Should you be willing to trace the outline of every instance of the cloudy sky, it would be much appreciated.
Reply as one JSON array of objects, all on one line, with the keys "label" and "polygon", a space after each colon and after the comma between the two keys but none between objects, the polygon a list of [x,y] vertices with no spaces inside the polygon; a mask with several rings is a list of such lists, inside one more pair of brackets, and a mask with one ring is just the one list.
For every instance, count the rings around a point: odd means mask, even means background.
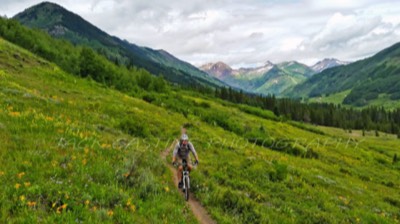
[{"label": "cloudy sky", "polygon": [[[136,44],[157,49],[165,49],[179,58],[198,65],[208,62],[224,61],[234,67],[259,65],[268,60],[277,63],[282,61],[297,60],[306,64],[310,65],[325,57],[332,57],[347,61],[352,61],[369,56],[395,43],[400,41],[400,5],[398,0],[257,0],[238,1],[234,0],[133,0],[55,0],[53,1],[76,13],[95,25],[109,33]],[[0,0],[1,5],[0,14],[10,17],[24,9],[41,2],[37,0]]]}]

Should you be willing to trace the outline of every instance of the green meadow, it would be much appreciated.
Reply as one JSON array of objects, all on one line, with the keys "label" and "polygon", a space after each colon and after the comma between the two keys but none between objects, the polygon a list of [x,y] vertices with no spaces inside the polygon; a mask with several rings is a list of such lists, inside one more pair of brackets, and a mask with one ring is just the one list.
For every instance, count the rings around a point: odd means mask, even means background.
[{"label": "green meadow", "polygon": [[172,181],[171,174],[166,166],[171,160],[163,161],[160,155],[179,135],[181,126],[185,126],[200,158],[200,164],[192,174],[192,193],[218,223],[400,223],[400,163],[397,159],[400,155],[399,140],[396,136],[374,131],[349,131],[289,121],[275,116],[272,112],[249,106],[232,103],[173,87],[164,93],[148,92],[127,95],[93,81],[89,78],[83,79],[65,72],[54,65],[0,38],[0,134],[2,142],[0,146],[0,223],[198,223],[190,209]]}]

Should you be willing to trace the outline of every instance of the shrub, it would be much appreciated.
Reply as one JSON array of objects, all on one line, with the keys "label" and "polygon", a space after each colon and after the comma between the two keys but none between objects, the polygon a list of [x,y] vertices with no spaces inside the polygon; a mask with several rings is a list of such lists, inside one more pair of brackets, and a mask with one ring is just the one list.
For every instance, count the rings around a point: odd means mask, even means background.
[{"label": "shrub", "polygon": [[399,100],[400,98],[400,92],[396,92],[398,93],[393,93],[390,97],[391,100]]},{"label": "shrub", "polygon": [[393,206],[398,207],[396,208],[400,208],[400,201],[390,197],[386,197],[385,196],[384,201],[392,205]]},{"label": "shrub", "polygon": [[143,124],[138,120],[135,120],[131,118],[127,118],[123,120],[122,120],[119,125],[119,128],[126,133],[133,136],[145,138],[150,136],[150,132],[148,128],[148,127]]},{"label": "shrub", "polygon": [[144,94],[142,97],[143,100],[149,103],[151,103],[156,100],[156,96],[155,95],[151,93],[146,93],[148,94]]},{"label": "shrub", "polygon": [[314,151],[314,150],[310,148],[310,149],[307,150],[305,154],[305,158],[312,158],[317,159],[319,158],[319,154]]},{"label": "shrub", "polygon": [[255,203],[251,201],[243,195],[238,193],[231,190],[224,190],[216,193],[212,200],[213,204],[223,209],[224,211],[233,215],[237,215],[242,223],[260,223],[261,219],[261,214],[257,211],[255,207]]},{"label": "shrub", "polygon": [[288,170],[287,165],[278,163],[275,159],[273,162],[274,171],[269,173],[270,180],[276,182],[285,180],[287,176],[288,172]]},{"label": "shrub", "polygon": [[143,200],[145,200],[159,193],[161,188],[155,178],[151,171],[147,169],[143,169],[140,171],[142,171],[139,177],[138,178],[138,184],[139,182],[138,191],[139,197]]},{"label": "shrub", "polygon": [[199,103],[195,102],[195,104],[196,106],[204,108],[210,108],[211,106],[208,102],[204,102],[204,101]]},{"label": "shrub", "polygon": [[304,130],[312,132],[317,134],[324,135],[326,134],[322,131],[316,128],[311,127],[301,123],[292,121],[289,121],[288,123],[293,126]]},{"label": "shrub", "polygon": [[202,116],[202,120],[212,125],[217,125],[226,130],[231,131],[237,134],[243,134],[244,131],[242,126],[241,126],[236,122],[232,120],[227,116],[223,113],[217,112],[207,112]]},{"label": "shrub", "polygon": [[246,113],[250,114],[263,118],[271,120],[278,120],[271,111],[264,110],[259,108],[242,105],[242,106],[239,107],[240,110]]}]

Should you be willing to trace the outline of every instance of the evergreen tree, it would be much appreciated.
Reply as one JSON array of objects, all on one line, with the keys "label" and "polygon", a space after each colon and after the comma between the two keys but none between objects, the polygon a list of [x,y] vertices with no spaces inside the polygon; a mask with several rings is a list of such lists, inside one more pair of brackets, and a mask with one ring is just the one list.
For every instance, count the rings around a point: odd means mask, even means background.
[{"label": "evergreen tree", "polygon": [[279,110],[277,106],[275,106],[273,111],[275,115],[279,117],[280,115]]},{"label": "evergreen tree", "polygon": [[138,84],[142,89],[149,90],[150,86],[152,83],[152,76],[146,70],[140,69],[139,71],[139,75],[137,77],[137,82]]},{"label": "evergreen tree", "polygon": [[95,58],[95,52],[89,48],[85,47],[81,50],[80,59],[79,57],[80,63],[80,74],[82,77],[86,77],[90,76],[93,77],[97,75],[98,71]]},{"label": "evergreen tree", "polygon": [[379,132],[377,128],[375,131],[375,136],[378,137],[379,137]]}]

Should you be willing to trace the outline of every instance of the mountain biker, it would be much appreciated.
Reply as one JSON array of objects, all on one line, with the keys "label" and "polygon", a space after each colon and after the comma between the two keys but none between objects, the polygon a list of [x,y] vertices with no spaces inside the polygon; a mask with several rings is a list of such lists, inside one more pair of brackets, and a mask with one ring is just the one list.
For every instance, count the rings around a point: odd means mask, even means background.
[{"label": "mountain biker", "polygon": [[[192,167],[190,163],[190,153],[191,151],[195,158],[195,165],[197,165],[199,161],[198,162],[198,157],[194,147],[192,143],[189,140],[189,139],[186,133],[182,134],[180,140],[176,145],[174,149],[173,154],[172,164],[175,165],[177,164],[177,159],[180,164],[182,164],[184,158],[187,162],[189,172],[191,171]],[[183,166],[181,165],[178,167],[178,180],[180,181],[178,187],[182,188],[183,185],[182,180],[182,176]]]}]

